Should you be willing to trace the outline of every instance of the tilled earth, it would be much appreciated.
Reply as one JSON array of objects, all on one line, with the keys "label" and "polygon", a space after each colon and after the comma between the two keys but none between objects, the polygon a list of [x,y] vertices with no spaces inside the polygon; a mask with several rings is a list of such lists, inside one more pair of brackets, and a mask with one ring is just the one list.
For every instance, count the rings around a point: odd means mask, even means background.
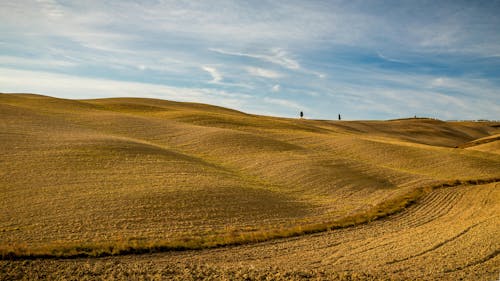
[{"label": "tilled earth", "polygon": [[350,228],[250,245],[206,250],[123,256],[93,259],[0,261],[0,280],[35,280],[39,279],[62,280],[192,280],[206,279],[213,280],[415,280],[496,280],[500,273],[500,241],[497,236],[500,231],[500,182],[485,185],[452,187],[434,190],[415,205],[400,213],[385,219]]}]

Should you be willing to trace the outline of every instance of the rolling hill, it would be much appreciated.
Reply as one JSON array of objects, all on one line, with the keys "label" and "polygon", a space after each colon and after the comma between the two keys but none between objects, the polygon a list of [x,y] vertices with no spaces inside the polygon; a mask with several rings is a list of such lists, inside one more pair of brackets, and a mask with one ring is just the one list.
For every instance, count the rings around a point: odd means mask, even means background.
[{"label": "rolling hill", "polygon": [[[488,201],[488,195],[498,199],[498,181],[500,177],[500,155],[498,151],[499,122],[448,122],[426,119],[405,119],[386,121],[328,121],[257,116],[210,105],[135,98],[118,98],[87,100],[69,100],[29,94],[0,94],[0,251],[4,259],[22,258],[99,256],[187,249],[198,249],[260,242],[353,226],[334,233],[344,238],[359,235],[356,241],[343,241],[341,249],[323,236],[303,236],[296,242],[312,246],[311,238],[331,252],[327,259],[303,258],[307,263],[335,261],[341,270],[339,260],[350,254],[359,261],[353,270],[362,271],[363,264],[382,268],[374,251],[361,241],[371,241],[386,251],[402,242],[393,258],[384,257],[390,266],[426,256],[425,248],[412,254],[411,241],[417,239],[425,246],[433,239],[418,235],[434,230],[438,241],[454,240],[457,233],[478,231],[470,246],[487,244],[494,245],[483,252],[487,256],[499,248],[492,233],[500,231],[497,212],[483,212],[482,204],[498,211],[499,201]],[[436,225],[450,224],[450,234]],[[227,262],[235,264],[237,259],[228,254]],[[280,246],[295,247],[293,239]],[[270,250],[266,241],[258,252]],[[397,213],[381,222],[367,223]],[[462,267],[465,263],[450,264],[453,269]],[[369,274],[380,274],[378,270],[363,270]],[[466,189],[465,184],[475,184],[474,189]],[[217,260],[214,253],[209,252],[210,259]],[[474,219],[473,212],[482,213]]]}]

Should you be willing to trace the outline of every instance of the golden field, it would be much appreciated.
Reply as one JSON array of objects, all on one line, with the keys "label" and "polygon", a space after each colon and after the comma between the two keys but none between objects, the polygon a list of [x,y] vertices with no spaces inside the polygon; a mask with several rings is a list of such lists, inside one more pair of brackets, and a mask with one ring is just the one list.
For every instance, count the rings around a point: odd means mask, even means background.
[{"label": "golden field", "polygon": [[348,280],[405,279],[455,279],[492,280],[499,275],[500,227],[500,171],[499,122],[448,122],[426,119],[406,119],[386,121],[330,121],[280,118],[253,115],[214,106],[149,99],[120,98],[91,100],[66,100],[37,95],[0,94],[0,254],[0,274],[7,279],[52,279],[81,275],[78,279],[196,279],[344,279]]}]

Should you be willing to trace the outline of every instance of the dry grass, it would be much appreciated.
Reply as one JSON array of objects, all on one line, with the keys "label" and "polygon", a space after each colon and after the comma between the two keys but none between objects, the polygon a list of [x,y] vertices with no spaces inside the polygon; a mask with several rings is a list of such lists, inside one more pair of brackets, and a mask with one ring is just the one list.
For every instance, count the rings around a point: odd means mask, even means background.
[{"label": "dry grass", "polygon": [[499,133],[498,123],[478,122],[446,122],[422,119],[409,120],[339,122],[289,119],[250,115],[227,109],[205,105],[143,99],[66,100],[34,95],[0,95],[0,247],[4,256],[99,256],[113,254],[162,251],[169,249],[194,249],[246,243],[293,236],[363,223],[400,211],[438,185],[449,182],[500,178],[500,155],[493,150],[458,149],[453,147]]},{"label": "dry grass", "polygon": [[498,217],[500,210],[500,183],[482,185],[463,185],[436,189],[424,195],[418,203],[389,218],[348,228],[288,239],[234,247],[202,251],[169,252],[150,255],[134,255],[95,259],[0,261],[0,272],[6,278],[29,280],[72,278],[84,280],[104,279],[115,280],[129,279],[138,280],[337,280],[493,280],[497,277],[500,264],[500,242],[496,239],[499,230]]},{"label": "dry grass", "polygon": [[457,148],[464,148],[469,150],[473,150],[492,153],[499,154],[500,154],[500,134],[497,134],[490,136],[471,141],[457,146]]}]

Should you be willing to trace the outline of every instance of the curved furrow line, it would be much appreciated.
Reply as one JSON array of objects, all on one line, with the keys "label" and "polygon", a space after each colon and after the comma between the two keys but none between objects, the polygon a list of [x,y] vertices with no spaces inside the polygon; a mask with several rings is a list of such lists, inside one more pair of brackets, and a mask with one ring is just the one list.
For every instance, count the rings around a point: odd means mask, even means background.
[{"label": "curved furrow line", "polygon": [[418,211],[413,211],[404,221],[402,226],[408,228],[415,228],[424,225],[433,221],[448,214],[455,204],[464,195],[460,192],[452,191],[448,191],[443,194],[442,192],[435,192],[436,194],[431,202],[423,202],[419,204],[421,207]]},{"label": "curved furrow line", "polygon": [[[392,244],[399,247],[397,242],[400,230],[409,229],[413,229],[431,222],[441,217],[445,216],[462,196],[461,192],[454,190],[445,191],[437,190],[425,196],[418,204],[411,207],[396,215],[371,224],[361,225],[345,231],[344,237],[349,237],[351,233],[359,238],[343,242],[350,243],[354,242],[358,245],[351,246],[350,251],[352,255],[362,254],[382,248]],[[381,239],[366,239],[366,237],[380,237]],[[361,234],[366,231],[367,236]],[[388,241],[381,243],[382,239]]]},{"label": "curved furrow line", "polygon": [[[404,248],[404,245],[400,245],[399,241],[401,233],[409,230],[416,229],[433,222],[449,214],[450,212],[464,196],[464,189],[459,190],[455,189],[447,190],[435,190],[424,197],[418,204],[407,209],[395,217],[391,217],[380,221],[375,224],[368,225],[362,230],[367,231],[381,238],[360,243],[350,250],[351,255],[365,254],[371,251],[379,251],[379,249],[393,245],[391,248]],[[360,228],[356,227],[351,231],[359,235]],[[439,248],[443,245],[439,244],[433,247]],[[415,256],[424,255],[424,252]]]},{"label": "curved furrow line", "polygon": [[461,192],[457,192],[456,190],[437,190],[431,193],[435,193],[435,199],[430,202],[422,202],[422,206],[420,213],[415,212],[414,215],[420,217],[427,216],[432,214],[446,212],[449,207],[452,206],[454,202],[460,199],[459,196],[461,196]]},{"label": "curved furrow line", "polygon": [[467,264],[463,266],[452,269],[446,269],[443,271],[447,273],[451,272],[455,272],[458,271],[463,270],[469,267],[478,265],[484,263],[485,263],[493,259],[500,254],[500,249],[497,249],[480,259],[474,261]]},{"label": "curved furrow line", "polygon": [[418,204],[415,204],[401,212],[391,217],[395,220],[402,218],[407,219],[408,216],[416,213],[425,211],[429,209],[428,206],[431,205],[435,205],[436,203],[437,202],[442,200],[442,195],[438,192],[434,191],[427,194],[422,198],[419,200]]},{"label": "curved furrow line", "polygon": [[[412,206],[400,213],[385,219],[369,224],[359,225],[354,228],[345,230],[345,232],[356,233],[357,239],[350,239],[349,243],[355,241],[364,241],[365,237],[382,236],[388,233],[394,233],[406,229],[413,229],[421,227],[449,214],[450,212],[464,196],[464,190],[450,189],[439,189],[431,192],[422,198],[419,203]],[[354,249],[361,249],[371,244],[381,243],[378,241],[374,241],[370,240],[357,245]],[[380,248],[381,245],[377,245],[361,251],[352,252],[352,253],[369,251],[375,249]],[[394,242],[387,242],[382,245],[388,245]],[[366,236],[361,234],[367,232]]]},{"label": "curved furrow line", "polygon": [[388,262],[385,264],[392,264],[404,261],[415,258],[436,250],[449,243],[459,238],[464,235],[472,229],[482,223],[483,222],[479,222],[472,225],[468,227],[456,235],[455,235],[448,239],[443,240],[445,241],[440,242],[432,247],[416,254],[400,259],[396,259]]}]

